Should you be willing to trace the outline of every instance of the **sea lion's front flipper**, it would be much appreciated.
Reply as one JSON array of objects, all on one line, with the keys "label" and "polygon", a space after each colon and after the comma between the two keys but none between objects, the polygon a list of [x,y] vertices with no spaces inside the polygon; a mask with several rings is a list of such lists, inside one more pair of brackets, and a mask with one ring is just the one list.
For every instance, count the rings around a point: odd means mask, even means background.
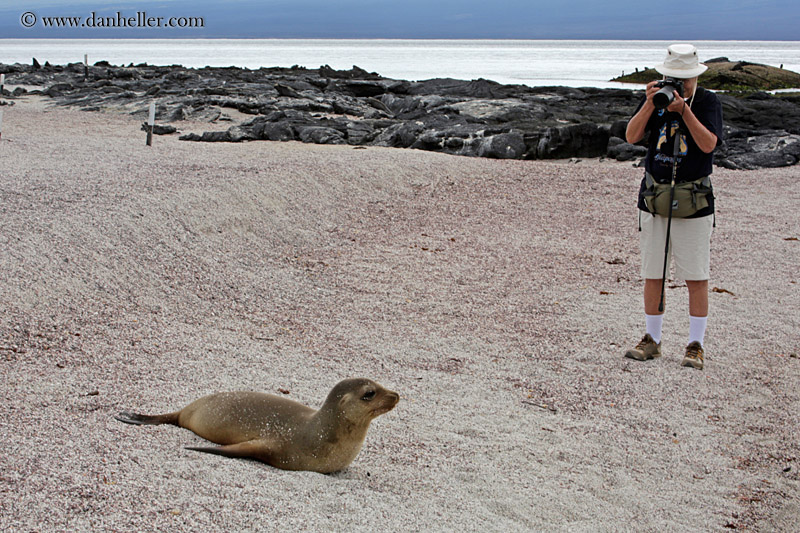
[{"label": "sea lion's front flipper", "polygon": [[186,447],[187,450],[195,451],[234,458],[251,458],[267,462],[272,450],[271,444],[268,440],[262,439],[258,439],[245,442],[215,447]]}]

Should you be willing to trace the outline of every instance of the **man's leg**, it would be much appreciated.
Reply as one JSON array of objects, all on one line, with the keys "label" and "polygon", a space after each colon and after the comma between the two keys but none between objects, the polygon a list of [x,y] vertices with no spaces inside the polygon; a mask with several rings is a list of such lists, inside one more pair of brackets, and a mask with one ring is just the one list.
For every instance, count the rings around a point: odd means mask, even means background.
[{"label": "man's leg", "polygon": [[691,316],[702,317],[706,317],[708,314],[709,301],[708,296],[708,292],[709,280],[688,280],[686,281],[689,292],[689,312]]},{"label": "man's leg", "polygon": [[[640,246],[642,254],[642,276],[645,280],[644,293],[644,307],[646,323],[646,333],[650,335],[657,344],[661,343],[662,324],[664,315],[658,309],[661,298],[661,292],[662,282],[661,277],[664,266],[664,249],[666,238],[667,218],[654,216],[649,213],[640,214],[642,231],[640,235]],[[669,271],[669,264],[666,270]]]},{"label": "man's leg", "polygon": [[632,359],[643,360],[653,359],[661,355],[660,347],[663,318],[663,314],[657,310],[660,299],[661,281],[660,277],[663,269],[666,221],[663,217],[655,217],[646,212],[640,212],[639,217],[641,231],[640,236],[640,245],[642,261],[641,276],[645,279],[644,294],[644,304],[646,328],[646,334],[635,348],[626,351],[625,356]]},{"label": "man's leg", "polygon": [[[703,344],[708,311],[708,280],[686,280],[689,293],[690,335],[688,344],[694,341]],[[647,325],[647,331],[658,344],[661,339],[661,329],[663,314],[658,312],[658,306],[661,296],[661,279],[645,279],[644,302]]]},{"label": "man's leg", "polygon": [[650,335],[657,344],[661,342],[663,318],[663,312],[659,312],[658,308],[661,296],[661,279],[646,279],[644,289],[644,304],[646,324],[646,333]]},{"label": "man's leg", "polygon": [[689,292],[690,326],[689,339],[682,365],[702,369],[704,366],[704,350],[703,345],[707,321],[708,305],[708,280],[693,281],[687,280],[687,285]]},{"label": "man's leg", "polygon": [[[643,361],[656,358],[661,356],[660,346],[663,314],[658,313],[658,305],[660,297],[660,280],[646,279],[644,292],[645,306],[646,334],[636,346],[625,353],[625,357]],[[651,303],[655,297],[655,304]]]},{"label": "man's leg", "polygon": [[704,339],[706,328],[709,303],[708,291],[710,274],[710,243],[713,230],[713,215],[695,219],[684,219],[679,222],[673,243],[681,243],[674,251],[677,278],[686,280],[689,294],[689,313],[690,317],[689,337],[682,365],[702,369],[704,365]]},{"label": "man's leg", "polygon": [[708,280],[686,280],[689,293],[690,330],[688,343],[697,342],[702,346],[703,345],[708,313]]},{"label": "man's leg", "polygon": [[661,294],[661,289],[662,279],[645,279],[644,296],[644,301],[645,313],[648,315],[658,315],[662,314],[658,310]]}]

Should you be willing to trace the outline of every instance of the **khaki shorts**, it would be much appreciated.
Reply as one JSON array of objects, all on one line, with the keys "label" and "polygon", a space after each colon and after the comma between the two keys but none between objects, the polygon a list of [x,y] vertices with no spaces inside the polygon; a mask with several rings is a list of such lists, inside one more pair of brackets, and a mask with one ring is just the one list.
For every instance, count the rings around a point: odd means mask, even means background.
[{"label": "khaki shorts", "polygon": [[[710,276],[710,244],[713,227],[713,214],[705,217],[695,218],[672,218],[670,233],[670,248],[667,261],[667,277],[670,277],[670,262],[674,260],[676,278],[686,281],[708,280]],[[641,222],[640,245],[642,257],[641,275],[645,279],[661,279],[664,265],[667,218],[640,210]]]}]

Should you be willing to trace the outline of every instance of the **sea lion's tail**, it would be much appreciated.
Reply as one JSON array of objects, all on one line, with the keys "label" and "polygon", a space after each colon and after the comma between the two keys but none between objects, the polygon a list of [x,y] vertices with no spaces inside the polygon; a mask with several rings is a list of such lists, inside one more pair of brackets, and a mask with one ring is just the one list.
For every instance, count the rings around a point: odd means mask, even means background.
[{"label": "sea lion's tail", "polygon": [[149,415],[134,413],[124,411],[115,416],[115,418],[120,421],[128,424],[139,425],[152,425],[167,424],[178,425],[178,412],[158,415]]}]

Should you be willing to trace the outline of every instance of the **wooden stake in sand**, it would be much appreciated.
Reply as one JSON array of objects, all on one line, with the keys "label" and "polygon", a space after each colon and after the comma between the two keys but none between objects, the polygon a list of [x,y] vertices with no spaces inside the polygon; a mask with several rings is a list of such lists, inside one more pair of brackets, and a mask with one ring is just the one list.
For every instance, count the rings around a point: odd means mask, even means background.
[{"label": "wooden stake in sand", "polygon": [[152,138],[154,125],[155,113],[155,103],[151,103],[149,108],[149,112],[148,121],[145,127],[147,134],[146,143],[147,147],[152,145]]}]

